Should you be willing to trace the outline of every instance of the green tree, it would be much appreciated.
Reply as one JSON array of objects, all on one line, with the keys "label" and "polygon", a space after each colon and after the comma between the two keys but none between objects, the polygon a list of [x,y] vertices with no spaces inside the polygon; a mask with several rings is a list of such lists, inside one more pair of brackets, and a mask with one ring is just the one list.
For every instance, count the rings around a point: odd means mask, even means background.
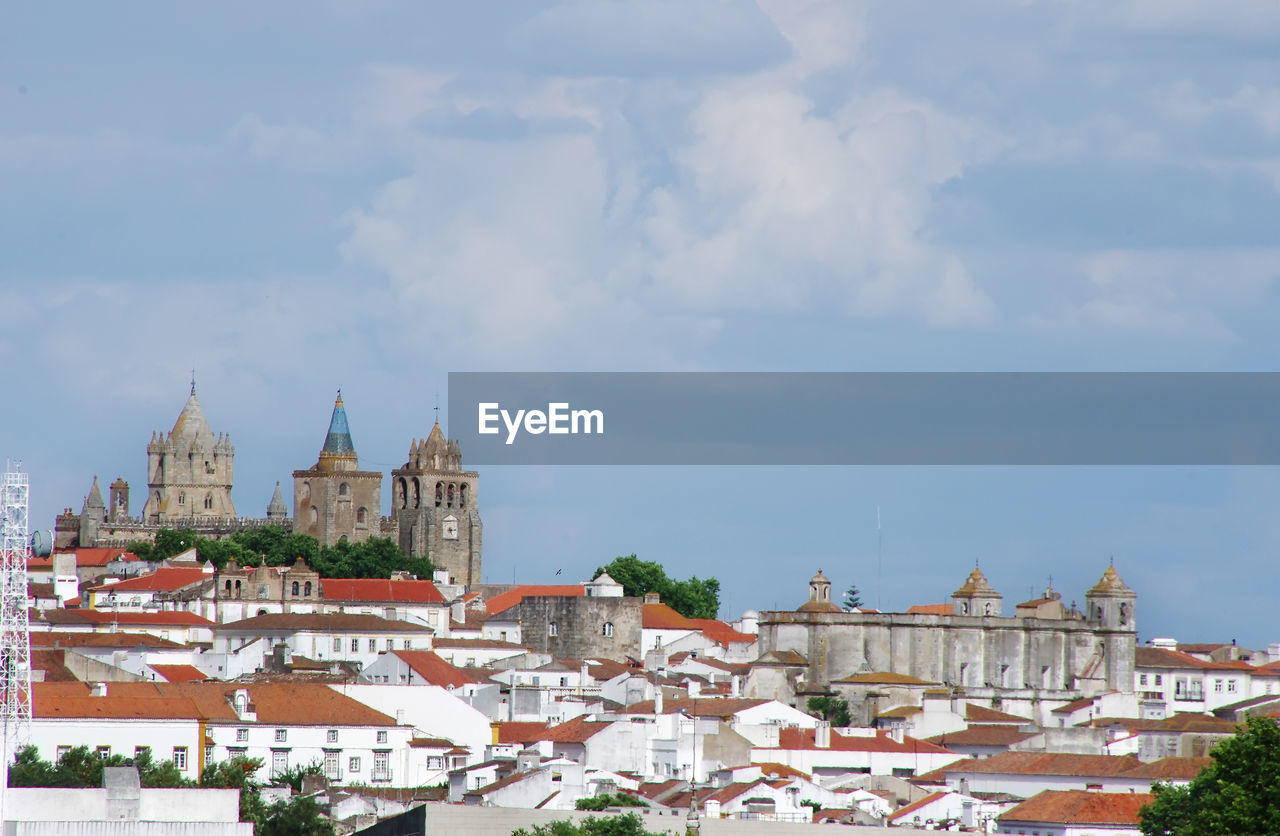
[{"label": "green tree", "polygon": [[1188,784],[1180,787],[1157,783],[1151,788],[1155,799],[1140,812],[1140,827],[1144,836],[1198,836],[1202,834],[1280,834],[1280,726],[1274,718],[1251,716],[1233,737],[1222,740],[1211,752],[1212,762]]},{"label": "green tree", "polygon": [[14,787],[46,787],[59,786],[55,781],[55,765],[40,759],[37,747],[28,745],[18,751],[8,773],[8,785]]},{"label": "green tree", "polygon": [[277,801],[269,807],[263,820],[255,829],[257,836],[333,836],[334,830],[331,822],[325,818],[319,805],[314,799],[308,796],[295,796],[289,799]]},{"label": "green tree", "polygon": [[323,762],[316,760],[305,766],[299,765],[285,770],[277,774],[272,778],[271,783],[276,786],[288,786],[296,793],[301,792],[303,781],[307,775],[324,775]]},{"label": "green tree", "polygon": [[10,769],[9,786],[46,787],[102,787],[104,766],[135,766],[138,770],[142,787],[193,787],[195,783],[184,777],[172,761],[154,762],[148,749],[143,749],[132,759],[117,754],[104,759],[96,752],[84,746],[75,747],[64,753],[55,764],[40,759],[36,748],[28,745],[18,752]]},{"label": "green tree", "polygon": [[843,604],[844,610],[851,611],[862,607],[863,605],[858,588],[851,584],[845,593]]},{"label": "green tree", "polygon": [[607,572],[612,578],[623,586],[625,595],[642,598],[648,592],[657,592],[663,602],[687,617],[694,618],[714,619],[718,616],[720,584],[716,578],[700,579],[695,576],[683,581],[672,580],[658,562],[639,560],[636,554],[618,557],[605,566],[597,568],[593,578]]},{"label": "green tree", "polygon": [[512,836],[660,836],[658,834],[645,830],[642,819],[633,812],[623,815],[604,817],[590,816],[577,823],[567,820],[562,820],[513,831]]},{"label": "green tree", "polygon": [[851,718],[846,700],[832,696],[819,696],[808,698],[806,705],[807,710],[811,715],[830,722],[832,726],[841,727],[847,727],[851,725]]},{"label": "green tree", "polygon": [[201,776],[200,787],[231,788],[240,790],[240,820],[258,824],[266,818],[267,808],[261,797],[260,788],[253,777],[263,764],[262,760],[243,757],[237,757],[206,766]]},{"label": "green tree", "polygon": [[625,793],[620,792],[613,794],[606,793],[590,798],[579,798],[575,804],[575,810],[602,811],[611,807],[644,807],[648,806],[647,802]]}]

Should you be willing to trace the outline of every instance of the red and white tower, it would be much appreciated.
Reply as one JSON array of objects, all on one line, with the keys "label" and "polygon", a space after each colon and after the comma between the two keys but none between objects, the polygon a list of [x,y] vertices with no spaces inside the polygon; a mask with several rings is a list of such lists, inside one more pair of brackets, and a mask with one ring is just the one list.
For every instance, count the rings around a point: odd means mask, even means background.
[{"label": "red and white tower", "polygon": [[4,795],[7,783],[9,765],[18,749],[28,739],[32,714],[31,697],[31,661],[26,564],[29,552],[29,479],[18,464],[7,467],[0,483],[0,729],[3,735],[3,746],[0,750],[0,823],[5,819]]}]

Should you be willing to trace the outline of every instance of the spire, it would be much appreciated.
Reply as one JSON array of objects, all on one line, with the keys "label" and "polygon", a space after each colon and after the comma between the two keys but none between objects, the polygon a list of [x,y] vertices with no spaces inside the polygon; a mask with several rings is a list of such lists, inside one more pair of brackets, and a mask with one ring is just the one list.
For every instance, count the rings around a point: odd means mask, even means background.
[{"label": "spire", "polygon": [[438,450],[443,452],[447,446],[447,441],[437,419],[425,443],[426,451],[430,454]]},{"label": "spire", "polygon": [[99,486],[98,478],[95,474],[90,492],[85,501],[84,508],[97,508],[104,509],[105,505],[101,493]]},{"label": "spire", "polygon": [[212,448],[214,442],[214,436],[195,393],[193,377],[192,389],[188,399],[168,436],[171,443],[179,444],[199,441]]},{"label": "spire", "polygon": [[340,455],[355,455],[355,449],[350,435],[348,421],[341,393],[339,388],[336,398],[326,439],[321,454]]},{"label": "spire", "polygon": [[283,499],[279,481],[277,480],[274,491],[267,510],[267,518],[272,520],[279,519],[283,519],[287,517],[288,511]]}]

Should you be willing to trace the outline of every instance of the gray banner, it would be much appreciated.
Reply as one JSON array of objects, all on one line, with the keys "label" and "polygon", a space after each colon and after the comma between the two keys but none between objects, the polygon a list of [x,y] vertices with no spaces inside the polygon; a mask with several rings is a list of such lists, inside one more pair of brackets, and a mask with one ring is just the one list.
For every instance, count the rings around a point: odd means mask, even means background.
[{"label": "gray banner", "polygon": [[467,465],[1010,465],[1268,465],[1280,463],[1280,373],[450,373],[449,378],[449,435],[459,440]]}]

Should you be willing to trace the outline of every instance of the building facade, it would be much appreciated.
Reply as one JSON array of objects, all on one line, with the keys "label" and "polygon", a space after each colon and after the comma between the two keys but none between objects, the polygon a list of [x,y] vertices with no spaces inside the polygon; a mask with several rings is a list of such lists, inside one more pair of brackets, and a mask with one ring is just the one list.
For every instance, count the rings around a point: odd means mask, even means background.
[{"label": "building facade", "polygon": [[312,535],[324,546],[331,546],[341,541],[362,541],[379,534],[380,525],[382,473],[361,471],[349,428],[347,413],[339,390],[334,406],[328,431],[316,464],[311,469],[294,471],[294,532]]},{"label": "building facade", "polygon": [[429,558],[437,568],[447,570],[452,582],[472,586],[481,582],[481,560],[482,526],[478,509],[478,473],[462,469],[460,449],[456,441],[447,440],[437,421],[426,440],[417,440],[411,444],[408,461],[400,468],[392,471],[393,492],[392,513],[401,549],[409,556]]}]

